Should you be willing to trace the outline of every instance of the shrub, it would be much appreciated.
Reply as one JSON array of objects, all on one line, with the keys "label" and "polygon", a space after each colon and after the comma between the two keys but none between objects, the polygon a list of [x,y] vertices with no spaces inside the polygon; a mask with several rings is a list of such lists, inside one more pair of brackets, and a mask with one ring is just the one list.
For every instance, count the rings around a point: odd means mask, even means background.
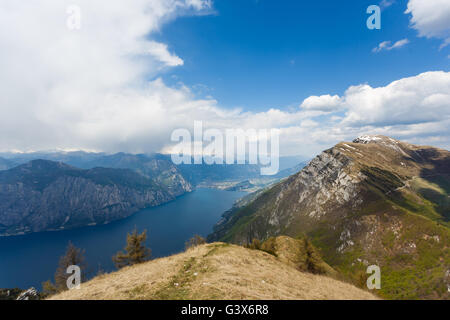
[{"label": "shrub", "polygon": [[131,234],[127,234],[127,244],[123,251],[118,252],[112,259],[118,269],[127,266],[138,264],[150,260],[151,254],[151,250],[145,246],[145,242],[147,238],[147,231],[145,230],[140,234],[138,234],[136,227]]},{"label": "shrub", "polygon": [[185,247],[187,251],[190,248],[192,248],[206,243],[206,239],[202,237],[199,235],[195,235],[185,243]]},{"label": "shrub", "polygon": [[247,248],[254,250],[260,250],[261,248],[261,243],[259,239],[254,238],[251,243],[246,245]]},{"label": "shrub", "polygon": [[304,245],[303,249],[304,257],[304,263],[302,263],[299,267],[300,270],[309,272],[315,274],[323,274],[327,272],[323,266],[323,263],[309,239],[305,237],[303,241]]},{"label": "shrub", "polygon": [[261,247],[260,251],[261,250],[272,255],[276,257],[277,255],[276,239],[272,237],[262,243]]}]

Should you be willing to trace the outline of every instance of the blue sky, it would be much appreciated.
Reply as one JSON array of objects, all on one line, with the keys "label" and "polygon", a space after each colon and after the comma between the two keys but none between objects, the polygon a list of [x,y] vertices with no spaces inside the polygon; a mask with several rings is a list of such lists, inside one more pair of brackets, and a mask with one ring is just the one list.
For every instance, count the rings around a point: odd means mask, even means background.
[{"label": "blue sky", "polygon": [[[53,149],[116,152],[173,152],[171,133],[182,128],[192,131],[195,121],[202,121],[204,129],[280,129],[280,155],[302,155],[310,157],[340,141],[349,141],[362,134],[381,134],[414,143],[450,148],[450,0],[347,0],[343,1],[257,0],[76,0],[36,0],[31,2],[2,0],[0,4],[0,134],[0,151],[32,151]],[[370,30],[366,28],[367,6],[375,4],[382,6],[381,30]]]},{"label": "blue sky", "polygon": [[[395,80],[434,70],[450,70],[449,47],[439,50],[442,39],[417,38],[417,31],[410,27],[409,15],[405,14],[407,1],[398,0],[382,10],[382,30],[370,30],[365,26],[369,14],[365,14],[368,6],[378,2],[357,0],[343,1],[332,1],[214,0],[214,14],[192,17],[182,17],[163,27],[156,37],[169,45],[169,49],[185,60],[182,67],[172,69],[164,75],[164,80],[171,85],[181,82],[190,87],[200,96],[213,96],[224,107],[241,107],[247,110],[261,111],[272,107],[287,108],[298,105],[310,95],[335,94],[342,95],[350,85],[368,83],[373,87],[384,86]],[[396,41],[406,38],[411,42],[398,49],[373,53],[372,49],[384,41]]]}]

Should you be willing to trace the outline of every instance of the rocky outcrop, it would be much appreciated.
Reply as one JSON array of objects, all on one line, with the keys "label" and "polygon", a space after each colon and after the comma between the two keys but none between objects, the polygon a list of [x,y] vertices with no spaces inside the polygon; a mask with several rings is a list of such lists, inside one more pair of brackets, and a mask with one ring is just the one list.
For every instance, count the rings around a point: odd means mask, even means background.
[{"label": "rocky outcrop", "polygon": [[18,296],[17,300],[39,300],[40,298],[38,291],[34,288],[33,287],[23,292]]},{"label": "rocky outcrop", "polygon": [[7,159],[0,157],[0,170],[6,170],[33,160],[40,159],[66,163],[77,168],[90,169],[101,167],[105,168],[126,169],[132,170],[155,181],[165,188],[167,192],[174,196],[178,196],[193,190],[191,185],[172,162],[170,157],[162,154],[151,154],[153,155],[119,153],[113,154],[95,153],[91,153],[80,151],[73,152],[44,152],[22,153],[17,154],[11,153],[6,153]]},{"label": "rocky outcrop", "polygon": [[148,178],[153,180],[167,189],[167,192],[176,197],[193,190],[191,183],[184,177],[178,167],[173,164],[170,157],[162,154],[145,155],[141,154],[136,155],[123,153],[116,153],[118,154],[104,155],[93,160],[82,164],[81,167],[86,168],[104,167],[108,168],[129,169],[134,171]]},{"label": "rocky outcrop", "polygon": [[18,288],[10,289],[0,289],[0,300],[39,300],[41,299],[41,295],[41,294],[33,287],[27,290],[22,290]]},{"label": "rocky outcrop", "polygon": [[102,224],[126,217],[143,208],[157,205],[174,199],[178,192],[173,192],[158,182],[127,169],[117,169],[97,168],[86,170],[78,169],[61,163],[44,160],[36,160],[9,170],[0,172],[0,235],[7,236],[34,232],[66,229],[89,225]]}]

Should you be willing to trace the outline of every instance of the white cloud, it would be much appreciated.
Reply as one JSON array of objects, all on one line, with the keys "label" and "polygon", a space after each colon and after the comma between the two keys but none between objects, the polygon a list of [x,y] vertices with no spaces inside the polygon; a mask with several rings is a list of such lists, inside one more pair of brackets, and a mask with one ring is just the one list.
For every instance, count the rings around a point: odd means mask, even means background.
[{"label": "white cloud", "polygon": [[134,0],[130,2],[119,0],[101,1],[79,0],[77,4],[81,10],[81,30],[69,30],[65,23],[69,16],[66,11],[72,1],[39,0],[27,3],[11,0],[1,0],[0,5],[0,135],[0,149],[47,149],[56,147],[117,150],[127,141],[148,139],[147,146],[142,145],[139,149],[150,149],[158,145],[152,135],[156,130],[169,120],[159,118],[180,106],[172,106],[181,100],[192,105],[204,103],[200,101],[189,102],[189,94],[183,89],[170,91],[158,80],[146,84],[148,80],[157,77],[162,67],[172,67],[182,65],[182,59],[167,50],[167,44],[156,42],[151,37],[161,29],[162,25],[182,14],[206,14],[211,7],[211,2],[204,0]]},{"label": "white cloud", "polygon": [[300,106],[300,108],[304,109],[305,110],[316,110],[328,112],[329,111],[334,111],[339,108],[341,104],[341,100],[338,95],[334,95],[332,96],[328,94],[327,95],[317,96],[311,96],[304,100]]},{"label": "white cloud", "polygon": [[409,40],[407,39],[404,39],[396,41],[392,47],[390,49],[400,48],[409,43]]},{"label": "white cloud", "polygon": [[427,72],[413,77],[405,78],[395,81],[384,87],[373,88],[368,85],[363,85],[353,86],[348,89],[343,98],[343,103],[347,109],[346,116],[342,123],[354,126],[372,125],[381,126],[401,124],[413,124],[444,120],[450,117],[450,72]]},{"label": "white cloud", "polygon": [[183,60],[167,44],[155,41],[154,34],[160,31],[162,25],[183,14],[204,14],[212,9],[210,1],[188,0],[136,0],[132,1],[112,0],[105,2],[85,0],[78,1],[82,14],[82,24],[79,32],[66,29],[66,8],[72,1],[37,0],[32,2],[1,0],[0,8],[0,150],[84,149],[105,151],[146,152],[165,150],[170,146],[170,133],[177,128],[192,128],[194,120],[203,120],[205,128],[282,128],[280,141],[282,154],[298,154],[313,155],[341,140],[349,140],[362,133],[383,133],[401,138],[413,137],[448,147],[450,143],[449,132],[449,72],[431,72],[396,81],[384,87],[373,88],[366,84],[350,87],[342,97],[328,94],[306,98],[298,109],[290,112],[275,108],[258,113],[220,107],[215,99],[196,99],[190,89],[183,86],[169,88],[159,77],[162,68],[180,66]]},{"label": "white cloud", "polygon": [[[281,131],[285,134],[298,135],[295,137],[283,136],[287,150],[295,149],[293,141],[296,141],[309,150],[315,150],[319,153],[317,146],[330,146],[338,141],[349,140],[363,133],[374,134],[383,134],[416,143],[435,145],[448,149],[450,145],[450,133],[448,129],[450,125],[450,72],[437,71],[423,73],[416,76],[400,79],[391,83],[386,86],[374,88],[367,84],[363,84],[349,87],[342,97],[336,96],[332,99],[325,94],[323,101],[339,101],[339,109],[332,113],[316,127],[306,129],[301,126],[295,126]],[[314,101],[319,105],[320,97],[313,96],[306,99],[303,103]],[[292,141],[291,145],[286,141]],[[342,110],[345,111],[342,117]]]},{"label": "white cloud", "polygon": [[150,41],[148,45],[148,53],[153,56],[161,62],[168,66],[172,67],[176,66],[180,66],[184,64],[184,61],[176,55],[172,54],[168,51],[168,47],[166,44],[160,43],[154,41]]},{"label": "white cloud", "polygon": [[385,41],[381,42],[378,46],[372,49],[372,52],[376,53],[381,51],[385,50],[389,51],[393,49],[397,49],[402,47],[409,43],[410,42],[407,38],[400,40],[396,41],[393,45],[389,45],[391,44],[391,41]]},{"label": "white cloud", "polygon": [[421,37],[445,39],[443,46],[449,43],[450,39],[450,1],[446,0],[409,0],[405,13],[411,15],[410,22],[412,28],[416,29]]},{"label": "white cloud", "polygon": [[199,10],[211,9],[212,7],[212,1],[210,0],[186,0],[187,5],[194,7],[195,9],[201,11]]}]

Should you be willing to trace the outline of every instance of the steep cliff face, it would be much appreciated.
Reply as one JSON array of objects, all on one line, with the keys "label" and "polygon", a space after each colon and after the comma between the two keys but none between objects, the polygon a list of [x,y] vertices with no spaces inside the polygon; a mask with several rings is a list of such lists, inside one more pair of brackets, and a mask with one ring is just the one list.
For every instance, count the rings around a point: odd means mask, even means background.
[{"label": "steep cliff face", "polygon": [[157,182],[159,184],[165,187],[170,194],[174,196],[178,196],[193,190],[192,186],[185,178],[177,167],[172,162],[169,156],[160,154],[146,155],[135,155],[123,153],[118,153],[111,155],[104,155],[92,161],[84,163],[81,167],[86,168],[102,167],[113,168],[130,169]]},{"label": "steep cliff face", "polygon": [[173,199],[175,195],[159,183],[130,170],[122,169],[95,168],[88,170],[82,170],[61,163],[44,160],[35,160],[28,163],[0,173],[0,235],[11,235],[51,230],[56,230],[96,224],[107,223],[130,215],[140,209],[150,206],[154,206]]},{"label": "steep cliff face", "polygon": [[261,194],[247,204],[236,208],[226,214],[216,227],[210,238],[240,243],[249,241],[253,238],[265,239],[282,234],[293,236],[306,233],[322,251],[326,261],[332,266],[356,280],[364,273],[366,265],[375,264],[381,266],[384,275],[382,293],[387,297],[403,298],[426,297],[449,297],[450,277],[450,233],[449,229],[450,155],[448,151],[430,147],[416,146],[382,136],[363,136],[350,143],[341,143],[317,156],[301,171]]},{"label": "steep cliff face", "polygon": [[178,196],[188,192],[192,191],[192,186],[184,177],[176,166],[172,162],[169,156],[158,154],[151,155],[119,153],[114,154],[94,153],[89,153],[81,151],[73,152],[42,152],[18,154],[6,153],[7,159],[0,158],[0,170],[6,170],[33,160],[41,159],[65,163],[78,168],[87,169],[91,169],[99,167],[123,169],[130,169],[155,181],[159,184],[166,188],[168,192],[174,196]]}]

